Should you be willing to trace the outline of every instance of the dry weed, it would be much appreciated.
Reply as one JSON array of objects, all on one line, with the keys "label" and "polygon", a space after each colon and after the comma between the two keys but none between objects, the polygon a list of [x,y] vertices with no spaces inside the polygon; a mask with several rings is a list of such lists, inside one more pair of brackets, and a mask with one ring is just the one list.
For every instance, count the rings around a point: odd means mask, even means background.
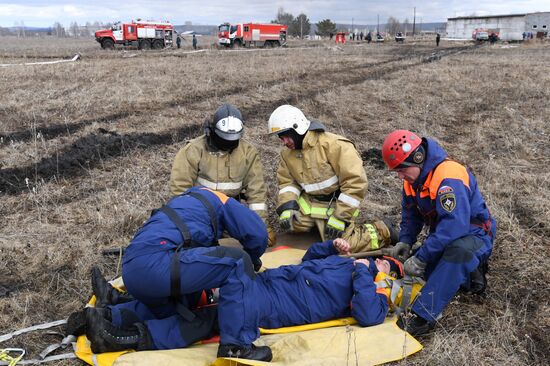
[{"label": "dry weed", "polygon": [[[379,150],[385,135],[395,128],[408,128],[437,139],[456,159],[466,162],[475,173],[492,212],[498,222],[498,234],[491,263],[490,286],[485,299],[459,295],[448,308],[434,334],[423,340],[424,351],[399,364],[491,365],[548,364],[549,300],[550,263],[548,242],[550,213],[549,164],[550,76],[547,69],[550,55],[546,43],[508,48],[448,44],[436,51],[432,40],[399,45],[351,44],[334,51],[333,43],[316,42],[314,48],[297,42],[287,49],[245,52],[211,49],[201,54],[186,54],[187,49],[157,52],[125,51],[103,52],[94,40],[16,39],[3,37],[0,63],[42,60],[82,53],[82,61],[68,65],[0,68],[0,179],[2,227],[0,231],[0,285],[12,292],[0,300],[0,333],[60,318],[79,308],[90,293],[89,270],[91,263],[98,263],[110,277],[117,273],[116,259],[102,257],[101,249],[125,246],[149,212],[169,197],[168,182],[172,159],[185,140],[201,134],[203,123],[220,103],[228,101],[241,108],[246,119],[246,138],[260,149],[268,184],[272,213],[277,190],[275,178],[280,142],[265,135],[268,116],[279,104],[292,103],[326,124],[328,128],[353,140],[363,158],[369,179],[369,193],[364,205],[364,218],[390,217],[399,221],[400,186],[398,180],[382,167]],[[5,345],[24,346],[33,354],[52,341],[43,335],[18,338]]]}]

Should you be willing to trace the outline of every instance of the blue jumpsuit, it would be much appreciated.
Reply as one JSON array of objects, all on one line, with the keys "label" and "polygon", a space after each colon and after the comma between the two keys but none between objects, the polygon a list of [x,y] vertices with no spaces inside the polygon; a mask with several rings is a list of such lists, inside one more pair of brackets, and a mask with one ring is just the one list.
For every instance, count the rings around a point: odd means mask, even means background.
[{"label": "blue jumpsuit", "polygon": [[[362,327],[383,323],[388,310],[388,301],[386,294],[377,290],[373,280],[378,272],[373,261],[368,267],[362,264],[354,265],[354,259],[338,257],[331,240],[321,243],[316,243],[309,249],[300,265],[289,265],[267,270],[257,275],[256,279],[238,291],[220,293],[220,344],[249,345],[260,336],[258,327],[275,328],[314,323],[342,317],[353,316]],[[229,319],[224,318],[222,312],[234,316]]]},{"label": "blue jumpsuit", "polygon": [[430,322],[437,320],[443,310],[461,286],[469,287],[470,273],[487,261],[491,253],[496,232],[496,222],[491,216],[478,188],[476,179],[464,166],[447,158],[447,154],[438,143],[430,139],[423,139],[427,146],[426,158],[419,177],[412,185],[404,181],[403,191],[401,228],[399,241],[413,245],[424,225],[430,226],[429,235],[414,255],[427,264],[425,275],[427,282],[422,291],[421,295],[415,302],[412,309],[417,315]]},{"label": "blue jumpsuit", "polygon": [[[232,291],[232,281],[244,287],[255,277],[252,263],[258,263],[267,246],[267,233],[265,225],[258,215],[233,199],[222,194],[202,187],[195,187],[172,199],[167,205],[172,208],[187,226],[192,240],[192,246],[176,253],[176,249],[183,241],[182,234],[164,212],[156,211],[136,234],[124,253],[122,275],[126,289],[137,301],[111,306],[112,323],[120,327],[128,326],[135,322],[145,322],[155,347],[159,349],[169,349],[185,347],[198,340],[182,331],[186,323],[178,313],[171,298],[170,277],[170,268],[172,257],[178,254],[180,263],[180,293],[187,297],[187,301],[191,307],[192,295],[203,290],[226,286],[225,291]],[[197,199],[185,193],[197,192],[207,198],[214,209],[217,222],[218,232],[214,234],[208,209]],[[234,248],[216,246],[217,241],[222,235],[224,230],[243,245],[244,251]]]}]

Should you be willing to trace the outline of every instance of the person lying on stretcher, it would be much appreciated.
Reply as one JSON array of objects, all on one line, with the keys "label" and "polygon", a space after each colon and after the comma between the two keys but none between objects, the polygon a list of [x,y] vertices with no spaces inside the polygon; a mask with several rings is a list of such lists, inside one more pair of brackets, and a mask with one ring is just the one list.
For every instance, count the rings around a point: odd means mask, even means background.
[{"label": "person lying on stretcher", "polygon": [[[372,326],[383,322],[389,310],[390,287],[380,285],[388,278],[401,278],[403,274],[402,264],[389,256],[376,259],[356,259],[338,256],[349,253],[349,243],[341,238],[313,244],[307,251],[299,265],[287,265],[255,274],[233,272],[220,287],[220,294],[216,317],[216,306],[210,306],[193,310],[197,316],[193,324],[180,324],[175,328],[181,337],[189,340],[189,345],[199,340],[208,338],[219,331],[220,341],[217,357],[234,357],[257,360],[269,361],[273,358],[270,348],[266,346],[257,347],[252,343],[260,336],[259,327],[270,329],[315,323],[338,318],[353,316],[361,326]],[[84,310],[85,325],[76,332],[85,332],[95,353],[132,349],[166,349],[162,344],[153,340],[147,327],[147,319],[138,319],[136,314],[130,313],[131,306],[127,303],[118,305],[108,305],[104,308],[88,308]],[[120,297],[104,279],[98,280],[96,274],[94,289],[99,301],[105,304],[118,301]],[[124,306],[123,323],[114,324],[110,314],[120,306]],[[193,331],[194,335],[188,335],[187,331]]]}]

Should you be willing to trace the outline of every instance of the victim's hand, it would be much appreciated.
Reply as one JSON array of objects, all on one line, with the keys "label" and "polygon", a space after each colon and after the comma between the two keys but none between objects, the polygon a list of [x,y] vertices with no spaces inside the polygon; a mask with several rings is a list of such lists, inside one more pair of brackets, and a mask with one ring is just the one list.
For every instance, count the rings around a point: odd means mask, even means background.
[{"label": "victim's hand", "polygon": [[341,254],[350,255],[350,249],[351,249],[350,245],[346,240],[341,238],[338,238],[333,240],[333,245],[340,255]]}]

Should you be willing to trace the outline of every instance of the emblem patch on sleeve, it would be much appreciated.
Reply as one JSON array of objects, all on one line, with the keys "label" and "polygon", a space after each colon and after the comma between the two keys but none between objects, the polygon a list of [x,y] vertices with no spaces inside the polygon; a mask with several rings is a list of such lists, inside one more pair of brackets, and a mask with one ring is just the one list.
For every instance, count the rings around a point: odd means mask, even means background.
[{"label": "emblem patch on sleeve", "polygon": [[443,209],[448,212],[452,212],[456,206],[456,201],[455,194],[453,193],[446,193],[442,195],[440,195],[440,203]]}]

